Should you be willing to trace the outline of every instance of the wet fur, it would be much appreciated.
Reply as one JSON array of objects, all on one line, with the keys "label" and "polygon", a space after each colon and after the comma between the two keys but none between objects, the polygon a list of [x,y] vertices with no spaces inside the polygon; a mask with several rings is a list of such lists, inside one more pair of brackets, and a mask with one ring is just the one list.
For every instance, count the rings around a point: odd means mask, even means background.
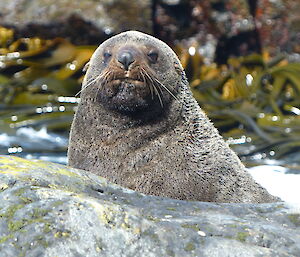
[{"label": "wet fur", "polygon": [[[139,32],[129,31],[118,35],[102,43],[92,56],[83,85],[80,103],[72,124],[68,154],[69,165],[76,168],[87,170],[104,177],[110,181],[143,193],[185,200],[193,200],[219,202],[234,202],[257,203],[279,201],[253,180],[237,156],[224,141],[192,96],[185,74],[175,53],[164,43],[153,37]],[[99,98],[99,92],[111,84],[110,73],[108,76],[101,57],[106,46],[132,44],[141,47],[145,45],[153,45],[159,50],[161,59],[158,66],[143,67],[152,79],[152,91],[150,79],[139,79],[146,82],[147,88],[143,89],[148,102],[144,105],[128,110],[109,105],[104,99]],[[163,84],[168,90],[159,85]]]}]

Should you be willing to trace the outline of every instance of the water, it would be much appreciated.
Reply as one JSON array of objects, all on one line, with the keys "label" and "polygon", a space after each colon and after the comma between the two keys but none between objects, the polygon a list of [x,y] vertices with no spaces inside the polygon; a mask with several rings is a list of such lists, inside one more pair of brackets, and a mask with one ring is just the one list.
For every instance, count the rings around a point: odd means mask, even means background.
[{"label": "water", "polygon": [[268,190],[270,194],[280,197],[283,200],[300,209],[300,174],[293,174],[289,173],[289,169],[281,166],[275,165],[261,165],[248,169],[253,178],[260,184]]},{"label": "water", "polygon": [[41,129],[37,129],[30,127],[22,127],[13,131],[14,132],[0,134],[0,148],[1,154],[9,154],[29,159],[39,159],[58,163],[63,164],[67,164],[67,159],[66,152],[68,144],[68,135],[64,133],[61,134],[52,132],[48,132],[46,127],[42,127]]}]

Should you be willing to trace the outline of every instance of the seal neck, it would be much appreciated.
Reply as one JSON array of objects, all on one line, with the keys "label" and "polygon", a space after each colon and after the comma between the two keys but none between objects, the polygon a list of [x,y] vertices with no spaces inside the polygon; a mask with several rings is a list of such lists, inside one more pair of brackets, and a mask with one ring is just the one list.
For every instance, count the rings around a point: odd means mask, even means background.
[{"label": "seal neck", "polygon": [[151,109],[138,112],[130,113],[124,113],[114,110],[110,110],[105,107],[97,102],[81,102],[78,111],[81,110],[82,112],[81,116],[86,116],[90,120],[90,124],[97,126],[104,126],[113,130],[117,129],[122,130],[138,128],[144,127],[148,127],[144,132],[155,130],[157,127],[163,130],[167,130],[173,128],[180,119],[182,110],[182,106],[180,102],[173,100],[167,105],[163,109],[151,110]]}]

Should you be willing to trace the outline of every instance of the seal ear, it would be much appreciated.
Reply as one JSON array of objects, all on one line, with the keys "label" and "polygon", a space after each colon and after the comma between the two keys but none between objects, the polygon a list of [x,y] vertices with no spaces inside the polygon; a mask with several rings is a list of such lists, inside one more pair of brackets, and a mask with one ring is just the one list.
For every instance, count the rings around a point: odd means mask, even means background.
[{"label": "seal ear", "polygon": [[84,72],[86,72],[89,67],[90,63],[90,61],[86,63],[82,70]]}]

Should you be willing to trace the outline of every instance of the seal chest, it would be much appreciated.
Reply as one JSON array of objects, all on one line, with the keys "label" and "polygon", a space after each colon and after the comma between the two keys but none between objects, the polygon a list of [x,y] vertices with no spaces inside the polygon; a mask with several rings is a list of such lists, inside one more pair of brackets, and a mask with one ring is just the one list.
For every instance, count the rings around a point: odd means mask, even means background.
[{"label": "seal chest", "polygon": [[184,71],[175,53],[163,42],[153,37],[140,32],[129,31],[117,35],[104,42],[97,48],[90,61],[81,91],[81,99],[72,124],[68,153],[68,161],[70,166],[90,171],[122,186],[148,194],[169,197],[177,199],[222,202],[251,202],[256,203],[278,201],[278,198],[272,196],[263,188],[254,181],[236,155],[224,141],[192,96]]}]

